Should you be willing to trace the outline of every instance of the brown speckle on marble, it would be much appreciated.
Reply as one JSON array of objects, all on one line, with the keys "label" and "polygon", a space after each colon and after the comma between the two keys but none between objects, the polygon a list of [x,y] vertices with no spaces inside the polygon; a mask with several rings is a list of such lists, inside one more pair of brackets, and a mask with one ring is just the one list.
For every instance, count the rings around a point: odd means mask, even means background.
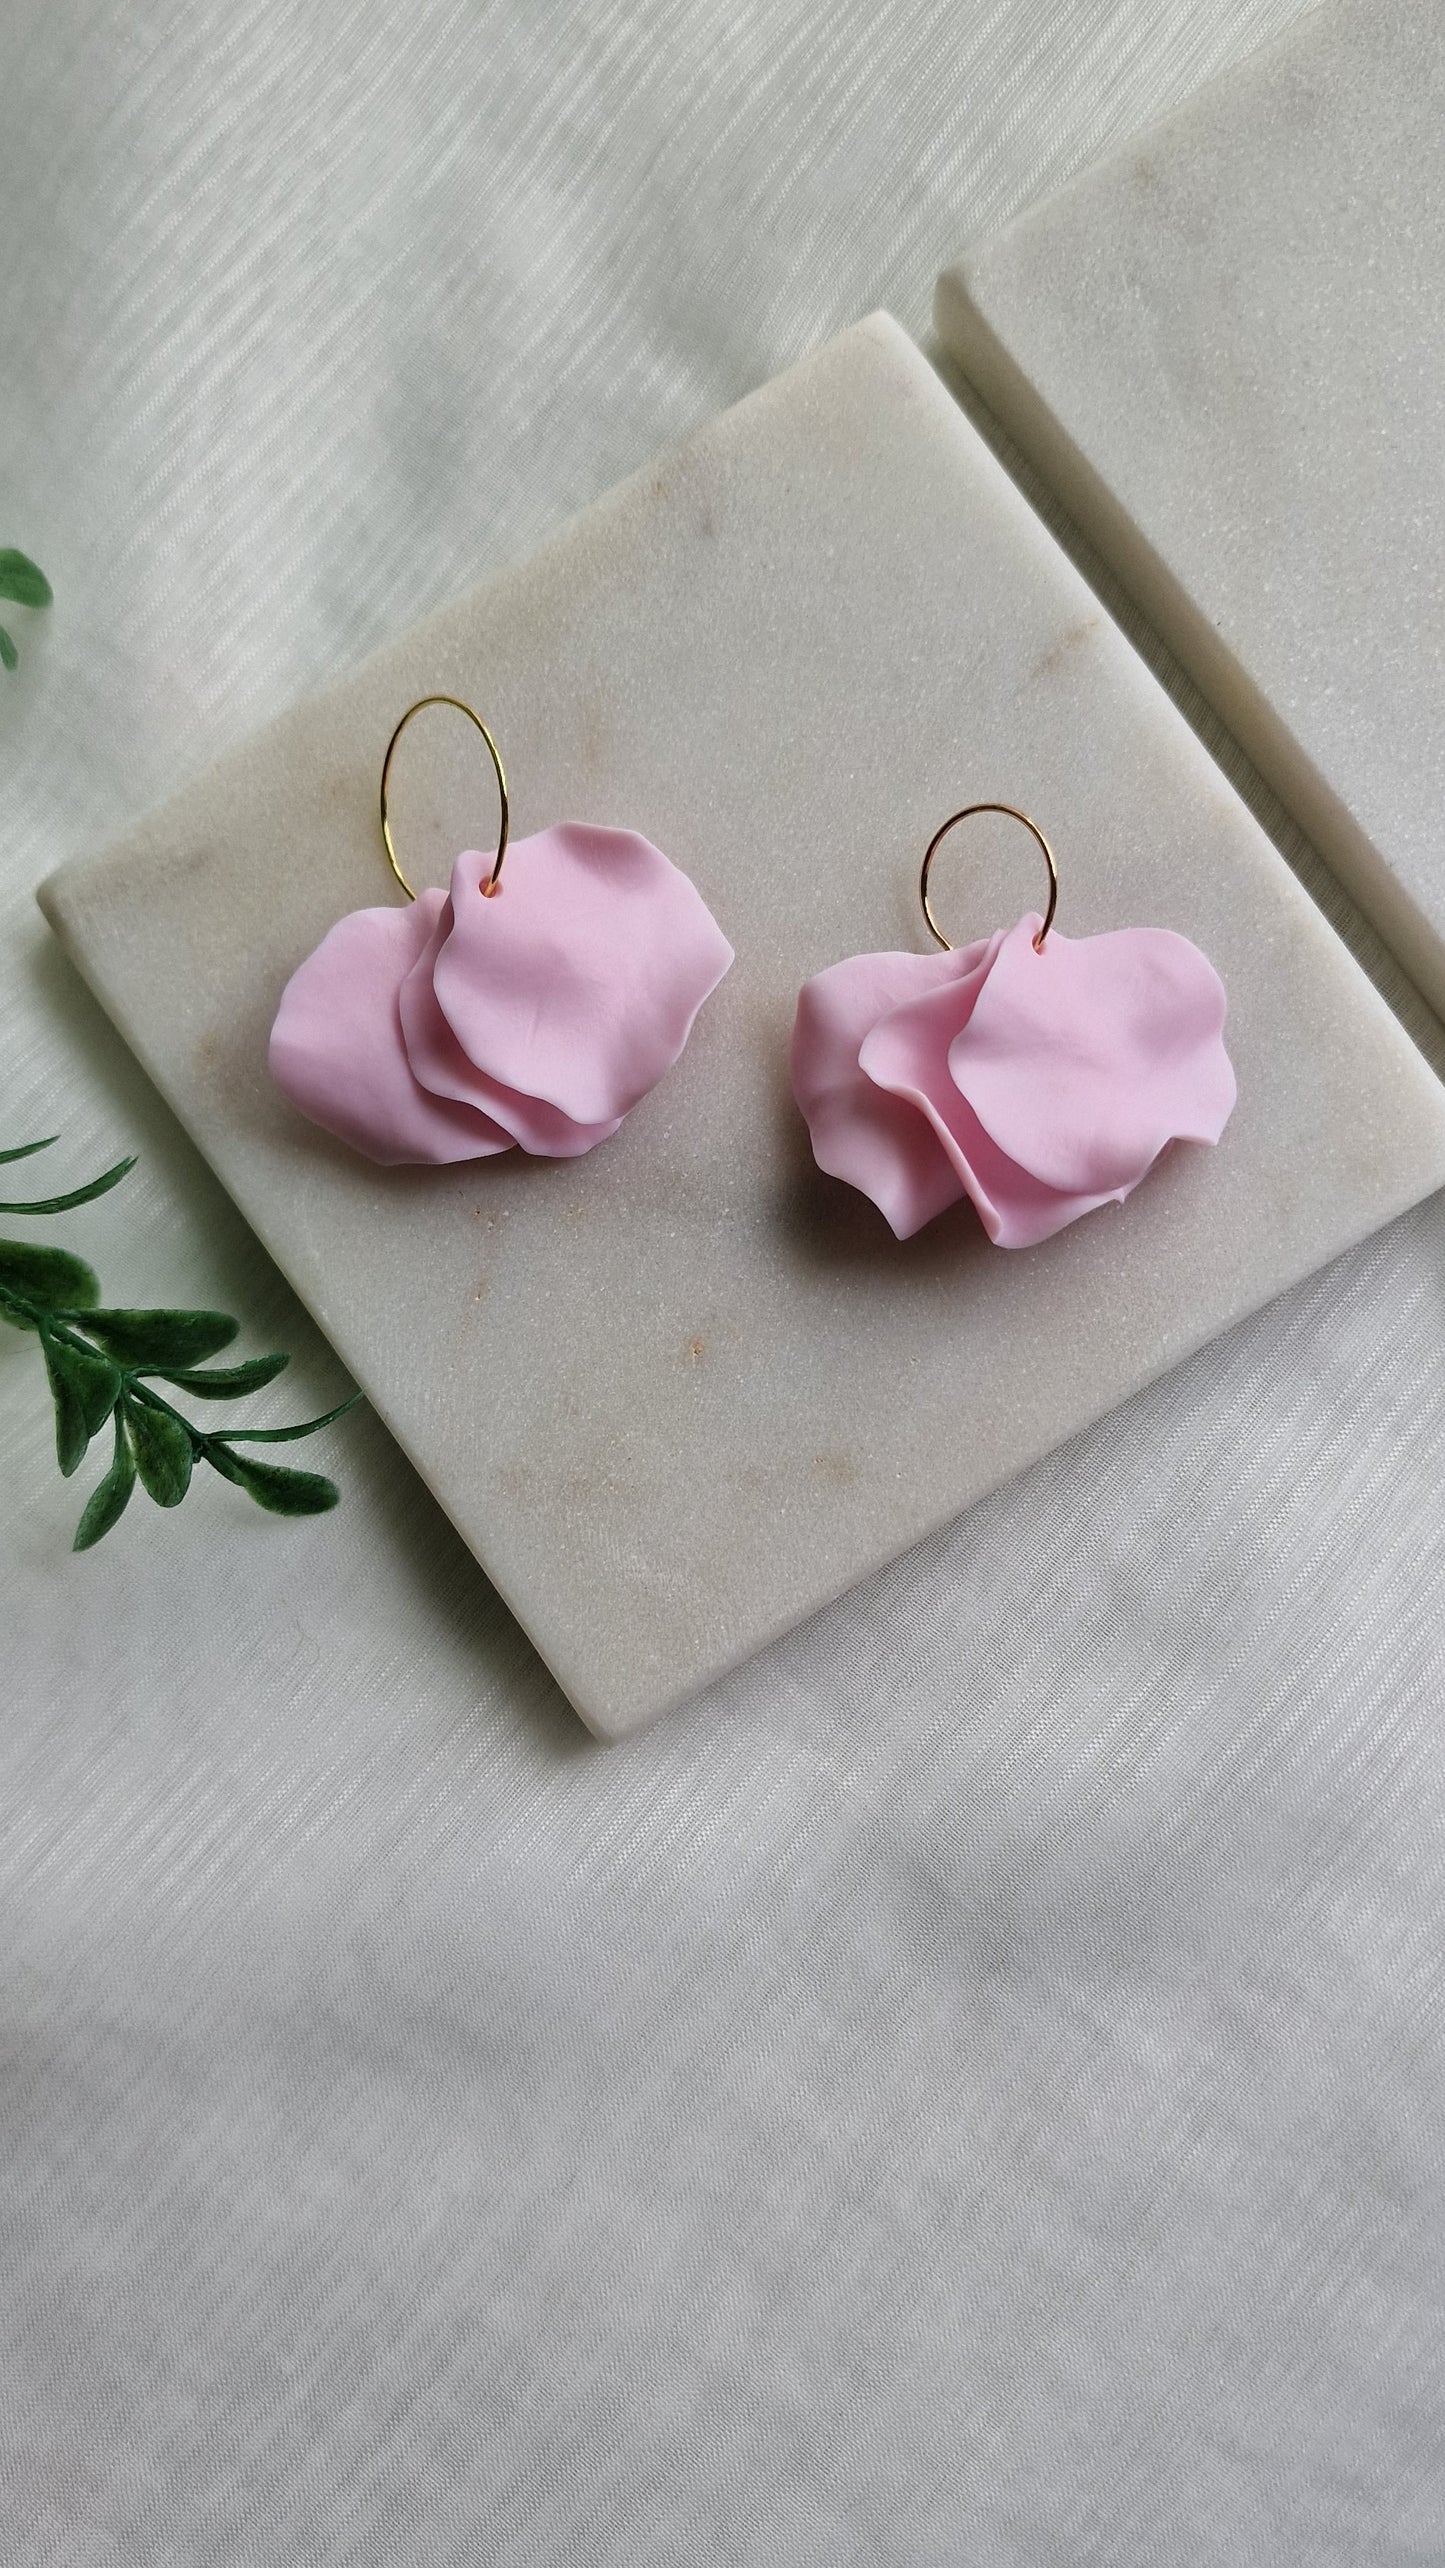
[{"label": "brown speckle on marble", "polygon": [[1047,650],[1035,661],[1031,675],[1036,676],[1048,675],[1061,666],[1066,657],[1090,638],[1103,624],[1102,613],[1096,612],[1085,617],[1071,627]]}]

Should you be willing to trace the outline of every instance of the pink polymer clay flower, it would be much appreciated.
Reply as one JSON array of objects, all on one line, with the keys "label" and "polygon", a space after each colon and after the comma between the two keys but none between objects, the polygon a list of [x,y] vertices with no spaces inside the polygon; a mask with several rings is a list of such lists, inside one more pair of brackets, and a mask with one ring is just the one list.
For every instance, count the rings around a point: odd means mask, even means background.
[{"label": "pink polymer clay flower", "polygon": [[1103,1203],[1125,1199],[1172,1140],[1217,1142],[1236,1100],[1236,1080],[1222,1041],[1226,993],[1200,949],[1172,930],[1130,929],[1074,940],[1051,931],[1039,951],[1040,917],[1029,913],[1012,929],[962,949],[929,956],[885,952],[852,957],[808,980],[800,993],[791,1054],[793,1084],[820,1166],[871,1196],[901,1239],[967,1194],[991,1239],[1002,1248],[1034,1245]]},{"label": "pink polymer clay flower", "polygon": [[681,1055],[699,1009],[734,960],[731,947],[690,879],[634,831],[565,823],[513,844],[495,896],[482,894],[494,859],[469,850],[456,859],[449,893],[423,891],[411,907],[360,910],[340,919],[287,983],[271,1033],[268,1062],[279,1087],[308,1117],[381,1164],[460,1161],[520,1147],[539,1156],[578,1156],[609,1136]]}]

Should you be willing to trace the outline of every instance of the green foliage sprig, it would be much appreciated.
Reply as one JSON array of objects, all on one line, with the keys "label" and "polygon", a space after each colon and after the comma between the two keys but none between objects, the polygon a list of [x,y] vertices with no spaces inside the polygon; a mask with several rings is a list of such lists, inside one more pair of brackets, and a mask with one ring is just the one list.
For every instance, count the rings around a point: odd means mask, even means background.
[{"label": "green foliage sprig", "polygon": [[[325,1512],[337,1503],[339,1491],[329,1478],[242,1455],[236,1445],[288,1442],[313,1433],[345,1415],[363,1396],[358,1393],[321,1416],[288,1428],[202,1430],[155,1387],[158,1381],[201,1400],[231,1399],[258,1390],[277,1377],[290,1359],[283,1353],[258,1356],[221,1368],[208,1362],[238,1335],[238,1320],[214,1311],[102,1308],[98,1277],[80,1257],[59,1248],[0,1239],[0,1320],[35,1333],[42,1350],[55,1410],[57,1456],[62,1474],[72,1474],[107,1421],[113,1428],[112,1460],[80,1517],[73,1548],[85,1551],[113,1529],[138,1480],[157,1505],[176,1507],[188,1493],[195,1464],[203,1462],[270,1512],[293,1516]],[[65,1212],[109,1192],[136,1163],[127,1157],[84,1186],[47,1198],[0,1202],[0,1213],[49,1214]],[[17,1162],[53,1145],[54,1136],[0,1153],[0,1162]]]},{"label": "green foliage sprig", "polygon": [[[51,604],[53,595],[50,584],[37,565],[21,552],[13,548],[0,548],[0,597],[30,608],[44,608]],[[18,666],[18,651],[10,632],[0,624],[0,661],[8,671],[13,671]]]}]

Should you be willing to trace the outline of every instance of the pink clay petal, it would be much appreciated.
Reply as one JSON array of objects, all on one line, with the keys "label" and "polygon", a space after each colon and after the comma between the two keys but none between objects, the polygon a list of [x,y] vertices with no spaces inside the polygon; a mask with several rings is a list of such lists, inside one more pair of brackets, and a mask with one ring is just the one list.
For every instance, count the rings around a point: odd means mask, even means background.
[{"label": "pink clay petal", "polygon": [[1005,1155],[1053,1189],[1103,1198],[1129,1192],[1171,1139],[1217,1142],[1236,1100],[1235,1078],[1221,1039],[1226,1003],[1222,983],[1205,956],[1185,937],[1163,929],[1128,929],[1075,940],[1051,931],[1041,954],[1032,945],[1041,920],[1030,914],[1005,936],[978,1002],[950,1044],[947,1065],[957,1087]]},{"label": "pink clay petal", "polygon": [[470,1062],[503,1087],[553,1106],[578,1125],[598,1125],[623,1116],[679,1058],[699,1009],[734,960],[732,949],[692,882],[647,840],[630,831],[567,822],[511,845],[497,896],[485,899],[479,889],[493,859],[469,850],[458,858],[451,880],[454,924],[437,957],[432,980],[441,1010]]},{"label": "pink clay petal", "polygon": [[444,895],[428,890],[409,908],[374,908],[351,913],[339,920],[295,972],[284,990],[270,1036],[269,1065],[277,1084],[301,1113],[367,1156],[386,1165],[416,1162],[441,1164],[494,1154],[511,1147],[511,1136],[484,1114],[433,1095],[415,1080],[407,1059],[398,1009],[398,987],[428,941]]},{"label": "pink clay petal", "polygon": [[450,897],[443,897],[428,941],[400,986],[399,1009],[403,1037],[413,1074],[433,1094],[470,1105],[487,1114],[530,1154],[561,1157],[582,1155],[619,1129],[620,1116],[592,1126],[575,1123],[553,1106],[510,1090],[475,1068],[457,1040],[436,999],[432,978],[437,956],[452,930],[453,915]]},{"label": "pink clay petal", "polygon": [[989,968],[1003,940],[1001,934],[991,942],[979,985],[965,992],[951,986],[936,990],[896,1009],[877,1024],[862,1045],[862,1068],[879,1090],[910,1105],[928,1123],[964,1190],[971,1197],[990,1240],[1002,1248],[1035,1246],[1102,1202],[1120,1199],[1126,1190],[1086,1193],[1053,1190],[1010,1159],[991,1138],[949,1076],[949,1047],[976,1005]]},{"label": "pink clay petal", "polygon": [[962,1184],[931,1128],[913,1105],[882,1094],[860,1068],[859,1053],[874,1023],[913,996],[981,979],[979,968],[991,948],[987,942],[955,952],[924,956],[893,951],[849,957],[808,980],[800,989],[789,1062],[795,1098],[808,1124],[818,1167],[859,1189],[874,1201],[900,1239],[910,1236],[963,1194]]}]

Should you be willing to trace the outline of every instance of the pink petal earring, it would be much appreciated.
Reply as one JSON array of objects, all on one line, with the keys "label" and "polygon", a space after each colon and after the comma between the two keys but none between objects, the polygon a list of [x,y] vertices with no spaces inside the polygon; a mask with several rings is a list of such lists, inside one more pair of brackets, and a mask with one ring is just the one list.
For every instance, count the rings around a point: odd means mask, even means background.
[{"label": "pink petal earring", "polygon": [[[591,824],[559,823],[511,846],[509,867],[509,799],[502,761],[489,727],[460,699],[438,693],[411,705],[396,726],[383,759],[379,808],[386,859],[410,906],[361,909],[341,917],[287,982],[270,1035],[269,1064],[274,1081],[305,1116],[381,1164],[457,1162],[511,1149],[552,1157],[579,1156],[607,1138],[680,1056],[700,1008],[734,961],[733,951],[689,877],[639,833]],[[388,784],[397,744],[413,716],[432,704],[453,707],[473,723],[490,755],[501,804],[495,855],[465,851],[454,861],[449,890],[414,891],[397,858],[388,811]]]},{"label": "pink petal earring", "polygon": [[[1169,929],[1124,929],[1074,940],[1052,933],[1059,877],[1049,840],[1029,815],[1005,803],[978,803],[946,819],[928,846],[918,884],[925,921],[942,954],[876,953],[850,957],[803,984],[790,1051],[792,1082],[820,1167],[871,1196],[901,1240],[967,1194],[993,1243],[1009,1248],[1033,1245],[1104,1203],[1124,1200],[1173,1140],[1216,1144],[1235,1104],[1237,1083],[1221,1037],[1227,1000],[1218,974],[1194,943]],[[988,811],[1006,814],[1031,832],[1049,868],[1047,911],[960,949],[953,949],[933,914],[929,879],[940,843],[958,824]]]}]

